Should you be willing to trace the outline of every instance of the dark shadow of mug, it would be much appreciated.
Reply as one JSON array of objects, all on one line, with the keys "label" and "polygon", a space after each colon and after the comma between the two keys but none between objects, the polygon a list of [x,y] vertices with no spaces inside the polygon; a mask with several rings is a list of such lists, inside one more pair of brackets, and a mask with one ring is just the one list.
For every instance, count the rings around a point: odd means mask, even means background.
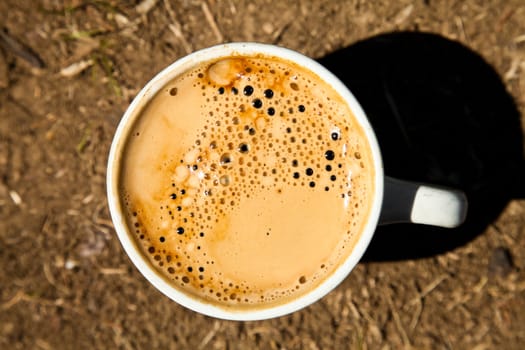
[{"label": "dark shadow of mug", "polygon": [[434,34],[410,32],[400,32],[381,35],[364,40],[320,58],[319,62],[330,70],[346,84],[361,104],[377,134],[383,157],[385,174],[402,179],[447,186],[463,190],[468,196],[469,210],[465,224],[452,230],[421,225],[399,224],[379,227],[362,261],[382,261],[421,258],[443,253],[465,244],[483,232],[499,215],[510,199],[525,197],[525,165],[519,112],[498,75],[479,55],[462,45]]}]

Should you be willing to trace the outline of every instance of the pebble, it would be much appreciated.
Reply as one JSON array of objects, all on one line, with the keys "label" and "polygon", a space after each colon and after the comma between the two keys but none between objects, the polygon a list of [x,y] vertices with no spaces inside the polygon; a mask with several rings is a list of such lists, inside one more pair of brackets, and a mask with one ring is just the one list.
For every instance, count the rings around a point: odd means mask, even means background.
[{"label": "pebble", "polygon": [[489,277],[497,277],[495,276],[503,277],[507,276],[513,270],[514,266],[512,257],[510,252],[507,248],[503,247],[498,247],[492,251],[492,252],[488,267],[488,271]]}]

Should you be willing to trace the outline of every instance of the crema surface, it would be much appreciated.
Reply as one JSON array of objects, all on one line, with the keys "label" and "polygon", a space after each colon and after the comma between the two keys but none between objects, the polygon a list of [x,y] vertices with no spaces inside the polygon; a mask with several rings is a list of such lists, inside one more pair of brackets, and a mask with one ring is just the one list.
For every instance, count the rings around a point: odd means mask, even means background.
[{"label": "crema surface", "polygon": [[161,275],[179,289],[195,298],[229,308],[253,308],[282,303],[308,292],[333,273],[350,253],[368,217],[374,192],[374,169],[367,139],[347,105],[333,89],[310,71],[285,60],[262,57],[231,57],[197,66],[167,84],[147,105],[134,125],[127,141],[121,169],[122,201],[130,230],[134,233],[137,243]]}]

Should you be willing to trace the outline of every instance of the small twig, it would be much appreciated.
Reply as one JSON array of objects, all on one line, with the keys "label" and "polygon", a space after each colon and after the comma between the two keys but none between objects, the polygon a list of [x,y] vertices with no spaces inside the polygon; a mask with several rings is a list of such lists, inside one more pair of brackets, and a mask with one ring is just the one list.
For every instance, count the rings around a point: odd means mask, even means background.
[{"label": "small twig", "polygon": [[361,313],[359,311],[357,307],[351,299],[348,303],[350,309],[352,313],[354,319],[359,319],[361,317]]},{"label": "small twig", "polygon": [[445,275],[441,275],[424,288],[423,289],[417,296],[410,301],[407,305],[413,305],[425,297],[435,289],[438,285],[444,281],[448,277]]},{"label": "small twig", "polygon": [[369,313],[363,308],[359,309],[352,299],[348,303],[349,307],[350,307],[352,312],[356,319],[359,319],[360,317],[364,317],[367,321],[371,323],[375,323],[375,321]]},{"label": "small twig", "polygon": [[56,288],[56,289],[65,294],[69,293],[69,291],[67,288],[60,285],[56,283],[55,279],[52,274],[51,269],[48,263],[44,263],[43,266],[43,271],[46,278],[50,284]]},{"label": "small twig", "polygon": [[7,51],[11,52],[15,55],[23,59],[35,67],[40,69],[45,68],[45,64],[43,60],[30,48],[20,42],[10,35],[2,28],[0,31],[0,47],[4,48]]},{"label": "small twig", "polygon": [[509,81],[510,80],[515,79],[519,76],[517,74],[521,64],[521,59],[517,57],[514,57],[511,62],[509,69],[504,73],[504,77],[505,81]]},{"label": "small twig", "polygon": [[176,17],[175,13],[170,4],[169,0],[164,0],[163,2],[169,17],[172,22],[176,22],[180,27],[180,25],[177,20]]},{"label": "small twig", "polygon": [[94,198],[94,195],[95,194],[91,193],[85,197],[81,200],[81,203],[85,205],[90,203]]},{"label": "small twig", "polygon": [[106,227],[110,229],[114,229],[114,226],[112,221],[110,220],[99,218],[97,218],[95,222],[97,225]]},{"label": "small twig", "polygon": [[4,310],[6,310],[10,308],[26,298],[28,296],[21,290],[19,290],[10,300],[4,303],[3,303],[1,308]]},{"label": "small twig", "polygon": [[120,347],[122,346],[126,349],[133,349],[129,341],[123,334],[122,327],[119,325],[112,323],[110,326],[114,333],[114,342]]},{"label": "small twig", "polygon": [[518,44],[522,42],[525,42],[525,34],[521,34],[523,35],[520,35],[514,38],[513,41],[514,43]]},{"label": "small twig", "polygon": [[55,280],[50,270],[49,264],[45,262],[43,265],[43,271],[46,278],[50,284],[56,288],[57,287],[56,284]]},{"label": "small twig", "polygon": [[177,19],[176,15],[171,6],[168,0],[164,0],[164,5],[170,19],[172,23],[167,26],[170,30],[181,43],[186,54],[190,54],[193,50],[191,44],[187,40],[183,33],[181,24]]},{"label": "small twig", "polygon": [[211,28],[215,35],[218,42],[220,43],[224,41],[224,38],[221,32],[218,27],[216,22],[212,14],[206,1],[202,1],[201,3],[201,7],[204,14]]},{"label": "small twig", "polygon": [[253,328],[247,328],[246,332],[250,338],[257,334],[262,335],[266,335],[270,338],[275,337],[278,333],[274,328],[266,326],[257,326]]},{"label": "small twig", "polygon": [[182,32],[179,27],[175,24],[169,24],[168,27],[172,32],[175,36],[175,37],[179,39],[181,43],[186,54],[190,54],[193,51],[191,46],[182,33]]},{"label": "small twig", "polygon": [[199,345],[198,349],[202,349],[206,348],[206,346],[211,340],[215,335],[220,328],[220,323],[219,321],[215,321],[213,325],[213,327],[203,339]]},{"label": "small twig", "polygon": [[468,43],[469,41],[468,37],[467,37],[465,29],[463,20],[460,16],[456,16],[455,19],[456,25],[458,28],[460,32],[460,36],[462,40]]},{"label": "small twig", "polygon": [[394,322],[400,334],[406,349],[410,349],[411,347],[410,341],[406,332],[402,324],[402,322],[398,312],[397,311],[394,305],[390,294],[386,292],[387,301],[391,310],[392,316],[393,316]]},{"label": "small twig", "polygon": [[123,268],[100,268],[100,273],[104,275],[118,275],[125,274],[128,272]]},{"label": "small twig", "polygon": [[77,153],[81,154],[91,142],[91,128],[89,125],[84,131],[80,141],[79,142],[76,146],[76,149]]},{"label": "small twig", "polygon": [[459,306],[468,302],[473,297],[469,294],[465,294],[455,298],[455,300],[451,301],[447,306],[446,304],[445,310],[450,311]]},{"label": "small twig", "polygon": [[93,212],[93,214],[90,221],[100,226],[105,226],[111,229],[115,229],[112,221],[101,217],[103,212],[107,214],[107,204],[104,200],[98,204]]},{"label": "small twig", "polygon": [[500,12],[502,13],[498,20],[496,24],[495,29],[496,32],[500,32],[502,31],[505,24],[516,11],[516,9],[511,7],[507,7],[502,11]]},{"label": "small twig", "polygon": [[36,338],[35,343],[39,348],[46,350],[50,350],[52,349],[51,345],[44,340],[42,339],[37,339]]},{"label": "small twig", "polygon": [[486,285],[488,281],[488,279],[486,276],[482,276],[479,281],[476,285],[472,287],[472,291],[473,291],[476,293],[480,293]]},{"label": "small twig", "polygon": [[423,307],[423,303],[422,299],[418,299],[418,301],[416,304],[416,309],[412,318],[412,321],[410,322],[409,329],[413,332],[419,322],[422,313]]},{"label": "small twig", "polygon": [[83,71],[88,68],[94,64],[94,62],[91,58],[87,60],[81,60],[61,69],[60,71],[60,75],[64,77],[70,78],[75,76],[79,74]]},{"label": "small twig", "polygon": [[274,44],[278,44],[281,40],[283,35],[287,30],[290,26],[292,22],[291,21],[286,23],[275,31],[272,35],[272,37],[271,42]]},{"label": "small twig", "polygon": [[402,10],[394,17],[393,21],[395,25],[400,25],[408,19],[412,13],[414,8],[413,4],[411,4],[407,6]]},{"label": "small twig", "polygon": [[237,14],[237,10],[235,6],[234,2],[230,2],[230,10],[232,14],[232,15],[236,15]]},{"label": "small twig", "polygon": [[17,304],[22,301],[24,301],[32,303],[36,303],[41,305],[52,306],[57,306],[66,308],[74,310],[73,308],[65,304],[63,299],[59,298],[55,300],[52,300],[35,297],[32,297],[26,294],[23,290],[19,290],[10,300],[1,305],[1,309],[6,310]]},{"label": "small twig", "polygon": [[93,57],[100,66],[105,74],[105,77],[110,87],[117,97],[123,98],[122,88],[119,83],[115,77],[114,78],[113,72],[115,68],[115,63],[103,52]]}]

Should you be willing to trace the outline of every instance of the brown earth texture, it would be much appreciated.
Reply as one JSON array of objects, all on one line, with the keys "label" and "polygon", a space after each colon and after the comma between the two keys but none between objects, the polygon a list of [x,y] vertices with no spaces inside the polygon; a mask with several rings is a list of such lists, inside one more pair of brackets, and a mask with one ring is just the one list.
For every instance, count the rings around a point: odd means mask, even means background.
[{"label": "brown earth texture", "polygon": [[[0,6],[0,349],[508,349],[525,349],[525,183],[523,130],[525,125],[525,3],[521,0],[384,0],[372,1],[168,0],[114,1],[2,0]],[[379,227],[365,257],[340,286],[315,304],[290,315],[265,321],[237,322],[214,319],[185,309],[161,294],[134,267],[120,245],[109,216],[105,188],[106,163],[113,134],[130,101],[151,77],[175,60],[198,49],[228,41],[254,41],[286,46],[321,61],[347,84],[361,102],[375,128],[384,154],[385,171],[392,176],[462,188],[469,195],[470,211],[464,226],[451,230],[404,224]]]}]

